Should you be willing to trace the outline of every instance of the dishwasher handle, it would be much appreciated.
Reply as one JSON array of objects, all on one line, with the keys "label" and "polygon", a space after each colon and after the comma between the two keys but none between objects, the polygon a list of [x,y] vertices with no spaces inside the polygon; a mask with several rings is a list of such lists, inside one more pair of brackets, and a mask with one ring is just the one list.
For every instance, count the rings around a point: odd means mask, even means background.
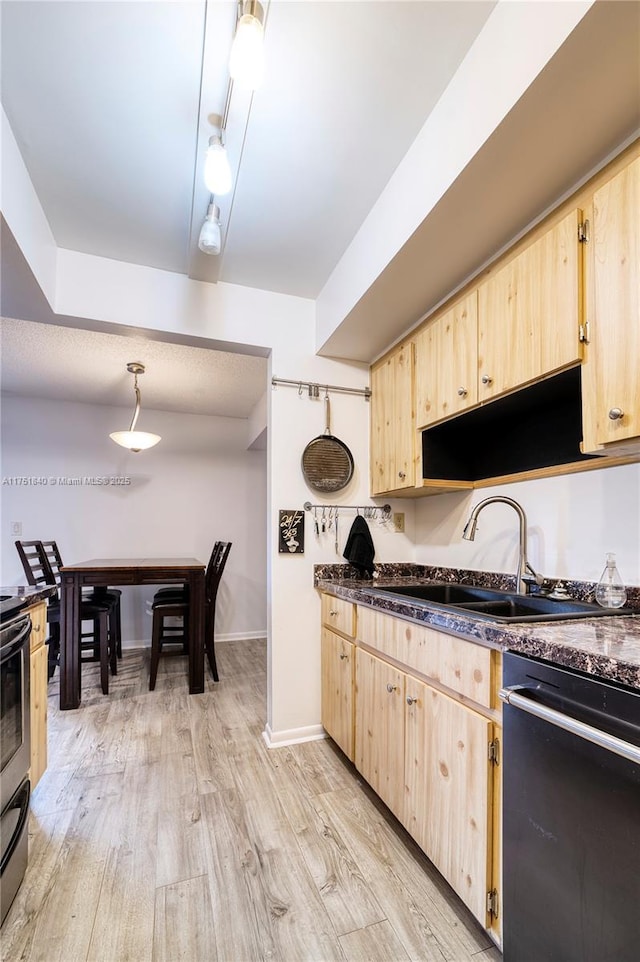
[{"label": "dishwasher handle", "polygon": [[640,747],[618,738],[546,706],[529,698],[523,693],[528,690],[523,686],[512,686],[500,689],[499,698],[509,706],[520,709],[581,738],[614,753],[631,762],[640,765]]}]

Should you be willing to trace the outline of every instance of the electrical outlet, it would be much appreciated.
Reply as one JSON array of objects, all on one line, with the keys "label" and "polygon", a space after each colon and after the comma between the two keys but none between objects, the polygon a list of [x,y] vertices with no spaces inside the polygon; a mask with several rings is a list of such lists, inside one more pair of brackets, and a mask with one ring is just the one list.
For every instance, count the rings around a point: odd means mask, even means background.
[{"label": "electrical outlet", "polygon": [[11,524],[11,532],[12,536],[19,538],[22,536],[22,523],[19,521],[12,521]]},{"label": "electrical outlet", "polygon": [[394,512],[393,517],[393,521],[396,533],[403,533],[405,530],[405,516],[404,512]]}]

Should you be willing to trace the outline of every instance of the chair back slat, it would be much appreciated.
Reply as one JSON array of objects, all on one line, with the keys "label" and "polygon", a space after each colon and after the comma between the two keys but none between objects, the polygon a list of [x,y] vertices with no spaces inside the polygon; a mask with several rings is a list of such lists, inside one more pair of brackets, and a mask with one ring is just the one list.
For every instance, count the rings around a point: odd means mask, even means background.
[{"label": "chair back slat", "polygon": [[38,587],[44,585],[57,584],[54,575],[40,541],[23,541],[17,540],[15,544],[29,585]]},{"label": "chair back slat", "polygon": [[61,583],[61,574],[60,570],[63,564],[59,550],[56,541],[42,541],[40,543],[53,577],[53,582],[59,586]]},{"label": "chair back slat", "polygon": [[232,546],[232,542],[216,542],[207,567],[205,581],[206,599],[209,604],[215,604],[216,595],[221,578]]}]

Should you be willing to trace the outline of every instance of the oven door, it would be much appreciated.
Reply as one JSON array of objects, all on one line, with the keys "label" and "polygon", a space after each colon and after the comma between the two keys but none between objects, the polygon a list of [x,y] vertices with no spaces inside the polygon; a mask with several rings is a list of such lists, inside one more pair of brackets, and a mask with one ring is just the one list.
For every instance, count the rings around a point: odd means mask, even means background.
[{"label": "oven door", "polygon": [[29,668],[31,622],[28,615],[17,618],[0,628],[0,755],[1,759],[0,782],[0,812],[3,812],[28,774],[30,766],[30,713]]},{"label": "oven door", "polygon": [[30,794],[30,783],[27,778],[21,785],[0,817],[0,842],[1,846],[0,869],[0,925],[5,918],[22,881],[27,867],[28,849],[28,818]]}]

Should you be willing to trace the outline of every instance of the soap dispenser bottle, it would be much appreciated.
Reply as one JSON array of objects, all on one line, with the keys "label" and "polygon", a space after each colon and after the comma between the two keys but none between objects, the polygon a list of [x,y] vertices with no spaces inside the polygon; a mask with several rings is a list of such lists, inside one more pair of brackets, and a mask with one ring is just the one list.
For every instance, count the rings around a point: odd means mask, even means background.
[{"label": "soap dispenser bottle", "polygon": [[609,552],[606,557],[606,564],[599,582],[596,589],[595,598],[598,604],[606,608],[617,608],[621,607],[625,604],[627,597],[626,591],[620,575],[616,566],[615,554]]}]

